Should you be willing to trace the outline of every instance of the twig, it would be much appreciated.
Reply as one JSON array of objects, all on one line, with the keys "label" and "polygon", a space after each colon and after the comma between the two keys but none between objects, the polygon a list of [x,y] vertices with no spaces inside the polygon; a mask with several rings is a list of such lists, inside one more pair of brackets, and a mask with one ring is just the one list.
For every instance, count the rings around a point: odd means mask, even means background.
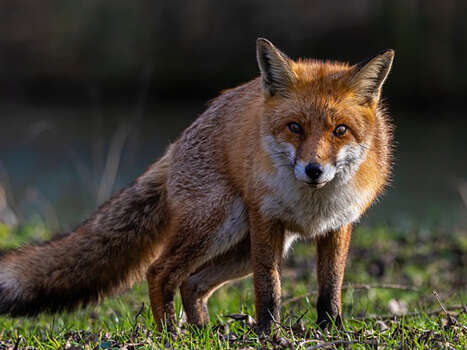
[{"label": "twig", "polygon": [[443,310],[447,317],[450,324],[455,324],[456,322],[454,318],[450,315],[441,301],[439,295],[436,290],[433,290],[432,292],[441,308]]},{"label": "twig", "polygon": [[125,144],[132,128],[128,123],[122,123],[116,131],[112,138],[106,160],[104,169],[98,190],[97,198],[97,202],[99,205],[110,196],[114,184],[117,176],[121,158]]},{"label": "twig", "polygon": [[297,349],[301,348],[305,345],[309,344],[310,343],[315,343],[319,341],[315,339],[310,339],[308,340],[303,340],[299,342],[296,346]]},{"label": "twig", "polygon": [[443,309],[439,309],[431,311],[425,312],[414,312],[408,313],[401,315],[379,315],[359,317],[354,317],[350,319],[350,321],[354,320],[355,321],[378,320],[385,320],[398,319],[406,317],[413,317],[425,314],[429,316],[438,314],[442,312],[450,313],[454,313],[460,310],[467,312],[467,307],[460,305],[456,305]]},{"label": "twig", "polygon": [[291,327],[293,328],[299,324],[299,323],[308,312],[309,312],[310,308],[309,307],[306,311],[301,314],[295,322],[293,326]]},{"label": "twig", "polygon": [[121,159],[125,146],[133,129],[134,126],[138,124],[142,118],[148,95],[151,77],[153,70],[152,64],[148,64],[142,72],[142,88],[138,102],[135,109],[135,113],[133,117],[129,122],[121,124],[113,135],[107,155],[104,169],[98,189],[97,200],[97,204],[99,205],[110,197],[114,185],[116,180]]},{"label": "twig", "polygon": [[315,296],[319,293],[316,291],[311,291],[306,294],[289,298],[283,301],[282,300],[282,305],[285,305],[295,303],[302,300],[303,299],[313,296]]},{"label": "twig", "polygon": [[20,334],[20,337],[19,335],[15,343],[13,350],[18,350],[19,348],[19,344],[22,338]]},{"label": "twig", "polygon": [[[362,343],[361,339],[360,341],[354,340],[353,341],[347,340],[337,340],[331,342],[318,344],[314,346],[306,348],[306,350],[325,349],[331,348],[337,345],[349,345],[357,343]],[[377,342],[373,341],[362,341],[367,345],[373,345]]]},{"label": "twig", "polygon": [[439,295],[436,290],[433,290],[432,293],[436,298],[438,303],[443,311],[448,315],[448,313],[446,309],[442,303],[440,299]]},{"label": "twig", "polygon": [[[414,292],[418,292],[419,290],[413,287],[404,285],[394,284],[347,284],[342,287],[342,290],[347,290],[351,289],[358,290],[384,289],[390,289],[408,291]],[[311,291],[304,295],[293,297],[283,301],[281,305],[284,305],[297,302],[303,299],[308,297],[317,295],[319,291]]]},{"label": "twig", "polygon": [[143,302],[140,308],[136,314],[134,318],[135,322],[136,322],[138,317],[141,315],[145,308],[145,303]]},{"label": "twig", "polygon": [[416,292],[420,291],[416,288],[411,286],[396,284],[353,284],[349,283],[349,284],[343,286],[342,289],[358,289],[362,290],[379,289],[390,289],[408,291]]}]

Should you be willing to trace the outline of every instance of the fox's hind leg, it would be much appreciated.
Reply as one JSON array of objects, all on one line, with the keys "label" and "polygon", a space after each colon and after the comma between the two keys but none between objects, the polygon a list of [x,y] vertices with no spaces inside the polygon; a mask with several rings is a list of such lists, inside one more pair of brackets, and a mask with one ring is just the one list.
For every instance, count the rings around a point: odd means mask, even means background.
[{"label": "fox's hind leg", "polygon": [[207,301],[213,292],[229,281],[242,278],[247,276],[252,273],[251,265],[250,240],[248,236],[244,240],[227,252],[206,263],[202,266],[186,280],[183,283],[180,288],[184,308],[187,318],[187,322],[196,326],[204,326],[208,324],[209,320]]},{"label": "fox's hind leg", "polygon": [[174,331],[175,323],[175,318],[174,295],[176,290],[186,278],[206,261],[202,259],[207,255],[206,239],[202,237],[198,239],[186,239],[194,234],[190,229],[179,229],[173,234],[169,238],[161,254],[153,264],[148,269],[146,275],[148,283],[150,301],[153,315],[159,330],[163,329],[165,323],[169,331]]},{"label": "fox's hind leg", "polygon": [[166,321],[168,329],[173,327],[175,322],[175,312],[173,300],[175,292],[187,278],[203,265],[217,256],[223,254],[242,241],[247,234],[247,225],[246,214],[241,201],[237,198],[224,192],[222,197],[211,201],[209,210],[193,210],[196,206],[189,206],[185,202],[185,207],[191,208],[185,212],[179,212],[177,217],[173,216],[166,232],[166,238],[163,250],[158,258],[148,269],[147,276],[151,306],[154,318],[159,327]]}]

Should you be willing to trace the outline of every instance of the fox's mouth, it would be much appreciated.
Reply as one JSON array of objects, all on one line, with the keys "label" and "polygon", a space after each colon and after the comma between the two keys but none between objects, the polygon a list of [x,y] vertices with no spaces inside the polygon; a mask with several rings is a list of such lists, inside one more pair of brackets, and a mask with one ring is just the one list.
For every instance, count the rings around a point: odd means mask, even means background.
[{"label": "fox's mouth", "polygon": [[318,189],[319,189],[325,186],[329,181],[317,182],[307,181],[306,183],[311,187]]}]

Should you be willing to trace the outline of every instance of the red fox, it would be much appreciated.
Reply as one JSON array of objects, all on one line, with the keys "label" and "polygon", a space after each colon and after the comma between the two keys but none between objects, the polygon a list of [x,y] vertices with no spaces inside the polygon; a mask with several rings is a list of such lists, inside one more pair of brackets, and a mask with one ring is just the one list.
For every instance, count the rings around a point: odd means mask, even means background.
[{"label": "red fox", "polygon": [[134,282],[146,277],[153,316],[158,327],[165,325],[172,331],[175,326],[174,293],[180,288],[185,314],[190,325],[203,326],[209,322],[207,300],[213,292],[227,282],[253,274],[258,332],[268,332],[280,318],[280,268],[282,258],[297,237],[311,238],[316,241],[318,252],[318,324],[324,326],[341,321],[341,289],[352,226],[385,188],[391,167],[391,124],[381,104],[381,90],[391,68],[395,51],[387,49],[371,59],[355,65],[306,59],[293,61],[267,40],[259,38],[257,42],[257,58],[260,74],[258,78],[223,93],[209,104],[207,109],[168,149],[165,155],[129,186],[115,195],[74,231],[38,245],[30,245],[5,253],[0,259],[0,312],[12,316],[33,315],[43,311],[53,312],[97,302],[103,297],[131,286]]}]

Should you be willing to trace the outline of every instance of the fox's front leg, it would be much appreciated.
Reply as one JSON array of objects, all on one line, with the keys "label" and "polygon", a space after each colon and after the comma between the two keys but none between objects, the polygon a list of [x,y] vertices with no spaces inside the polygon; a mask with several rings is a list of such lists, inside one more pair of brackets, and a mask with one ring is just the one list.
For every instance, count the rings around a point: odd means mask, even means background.
[{"label": "fox's front leg", "polygon": [[317,323],[322,327],[327,327],[333,322],[340,326],[341,322],[341,291],[347,255],[351,236],[352,226],[349,224],[336,231],[330,232],[326,235],[317,239],[318,261],[318,272],[319,294],[317,307],[318,315]]},{"label": "fox's front leg", "polygon": [[274,223],[267,220],[259,213],[250,211],[249,215],[252,265],[254,277],[254,282],[256,306],[257,329],[259,333],[269,333],[273,322],[280,322],[280,300],[281,296],[280,273],[280,267],[283,249],[284,239],[284,228],[278,223]]}]

